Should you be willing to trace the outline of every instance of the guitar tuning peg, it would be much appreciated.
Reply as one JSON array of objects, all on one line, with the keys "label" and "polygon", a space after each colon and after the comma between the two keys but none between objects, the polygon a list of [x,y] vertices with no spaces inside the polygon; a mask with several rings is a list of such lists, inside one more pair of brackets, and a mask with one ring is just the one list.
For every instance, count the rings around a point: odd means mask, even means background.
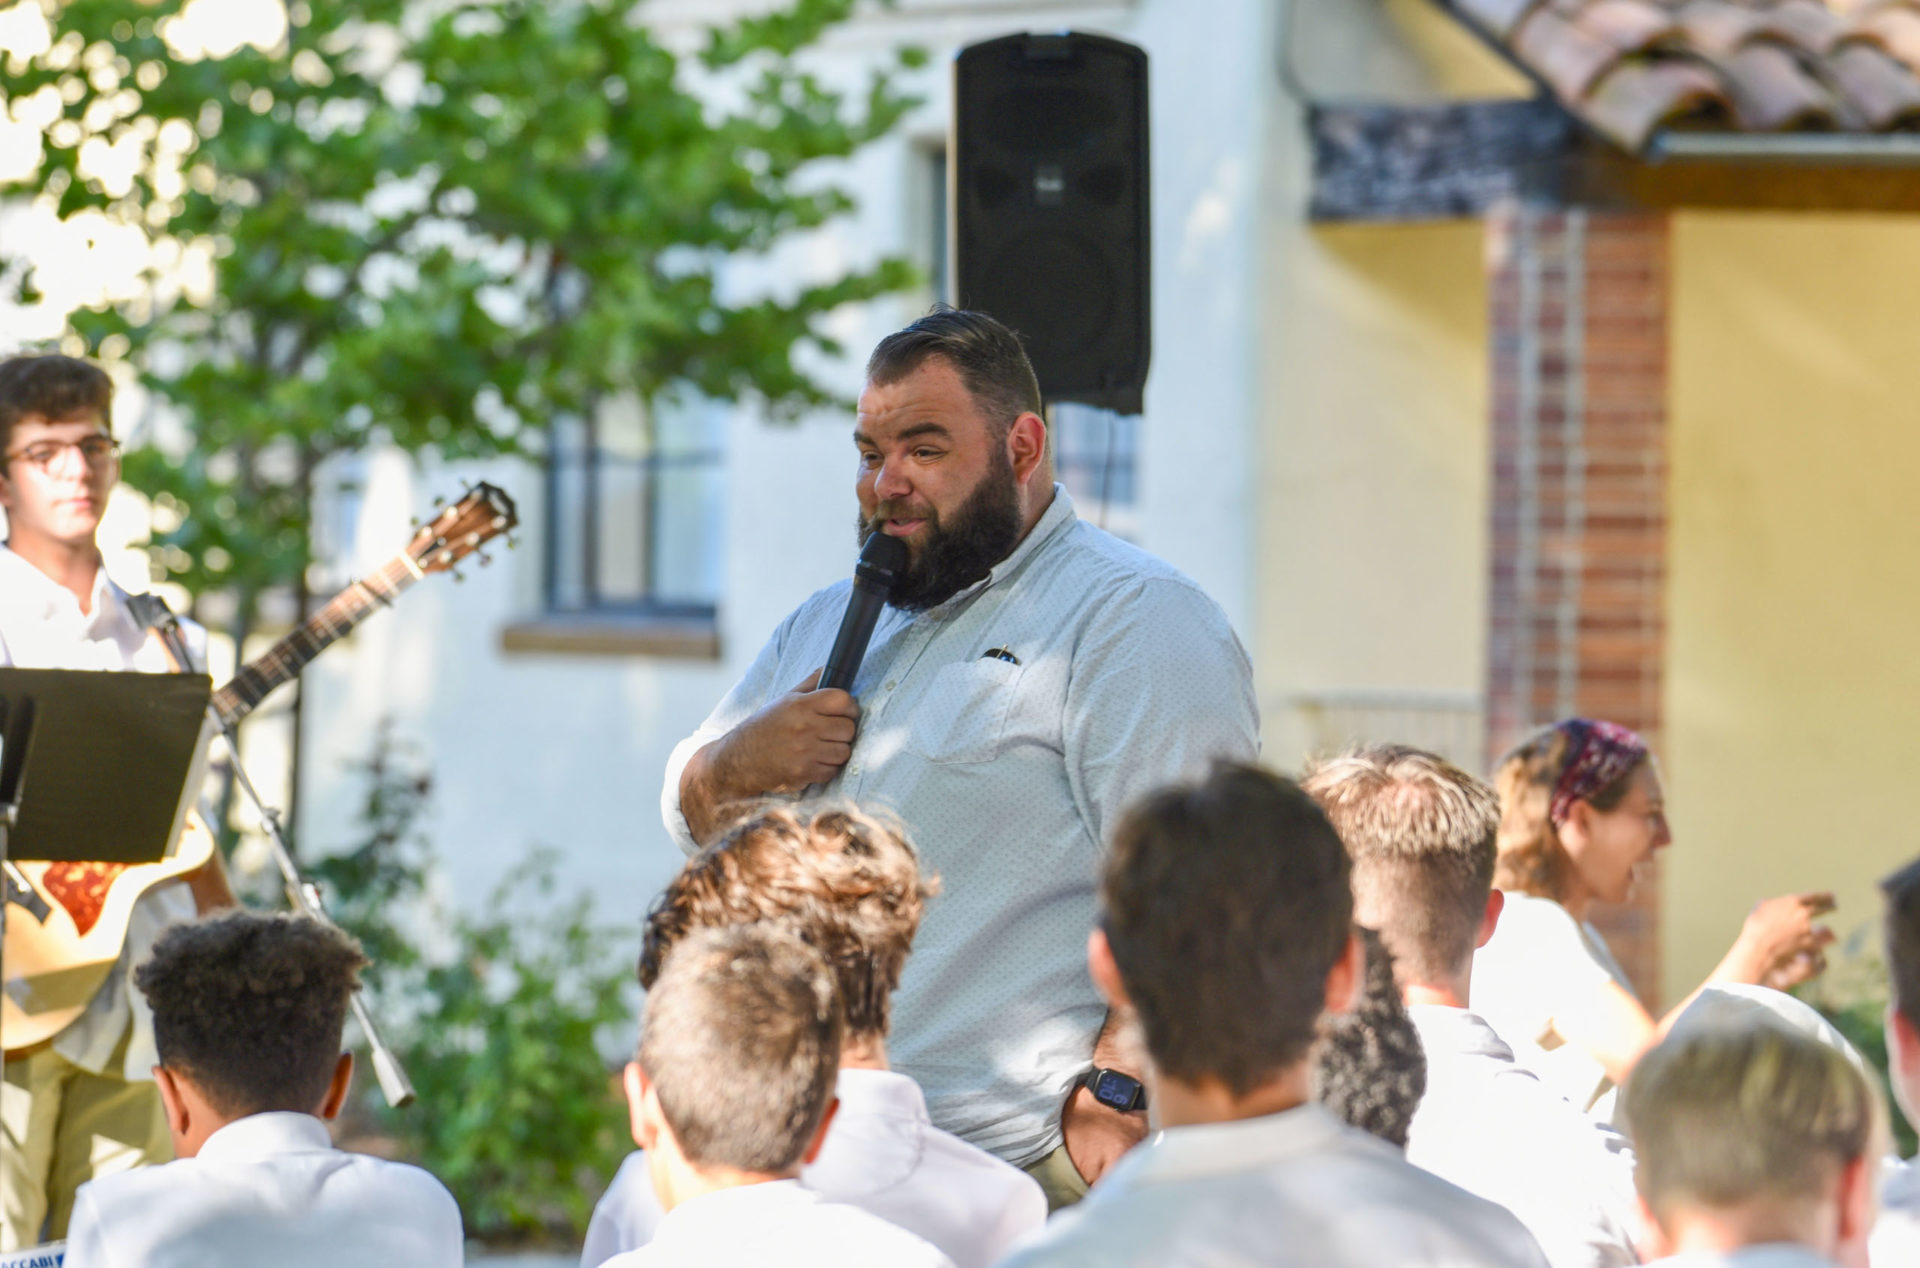
[{"label": "guitar tuning peg", "polygon": [[516,536],[510,534],[505,538],[506,544],[508,549],[517,549],[519,542]]},{"label": "guitar tuning peg", "polygon": [[417,516],[411,516],[409,522],[411,527],[417,529],[421,526],[422,520]]},{"label": "guitar tuning peg", "polygon": [[476,557],[480,566],[485,567],[490,565],[492,561],[492,557],[485,553],[477,553]]}]

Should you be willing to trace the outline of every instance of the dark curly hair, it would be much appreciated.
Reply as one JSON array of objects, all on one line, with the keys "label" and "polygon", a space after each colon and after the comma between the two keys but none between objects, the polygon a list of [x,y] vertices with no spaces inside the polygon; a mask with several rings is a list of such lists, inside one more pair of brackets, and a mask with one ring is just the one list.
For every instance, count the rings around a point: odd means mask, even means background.
[{"label": "dark curly hair", "polygon": [[160,1064],[188,1078],[218,1112],[233,1117],[276,1110],[311,1113],[326,1096],[340,1053],[345,1016],[365,958],[357,942],[331,924],[307,916],[233,910],[168,929],[135,973],[135,982],[152,1008]]},{"label": "dark curly hair", "polygon": [[1351,1011],[1323,1018],[1321,1039],[1315,1054],[1313,1096],[1345,1121],[1405,1150],[1410,1126],[1426,1089],[1427,1071],[1423,1047],[1395,983],[1394,959],[1376,931],[1362,927],[1357,929],[1365,950],[1364,992]]}]

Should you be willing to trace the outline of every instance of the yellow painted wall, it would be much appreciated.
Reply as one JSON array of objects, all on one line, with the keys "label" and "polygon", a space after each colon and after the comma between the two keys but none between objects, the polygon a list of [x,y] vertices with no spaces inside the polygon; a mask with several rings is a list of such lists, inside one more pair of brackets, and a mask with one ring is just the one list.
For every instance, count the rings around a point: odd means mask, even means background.
[{"label": "yellow painted wall", "polygon": [[1479,224],[1334,227],[1287,234],[1272,258],[1271,355],[1263,367],[1266,419],[1260,493],[1262,551],[1255,654],[1270,760],[1291,767],[1315,741],[1315,723],[1297,707],[1300,695],[1350,688],[1478,692],[1484,683],[1488,466],[1486,300]]},{"label": "yellow painted wall", "polygon": [[1835,925],[1843,934],[1875,918],[1874,879],[1920,851],[1916,766],[1920,764],[1920,218],[1693,213],[1676,216],[1672,241],[1669,626],[1665,743],[1676,844],[1667,856],[1662,921],[1665,998],[1680,999],[1719,959],[1753,900],[1790,889],[1835,888],[1843,904]]},{"label": "yellow painted wall", "polygon": [[[1253,652],[1268,759],[1285,768],[1350,724],[1353,738],[1401,738],[1452,751],[1478,765],[1480,723],[1468,712],[1484,685],[1489,466],[1487,312],[1480,222],[1315,227],[1304,219],[1311,178],[1300,100],[1284,93],[1278,102],[1262,262],[1261,434]],[[1289,5],[1282,60],[1293,70],[1293,93],[1338,100],[1423,101],[1526,94],[1528,85],[1430,0],[1391,0],[1381,5]],[[1466,709],[1332,716],[1301,701],[1359,689],[1383,700],[1424,695],[1469,702]]]}]

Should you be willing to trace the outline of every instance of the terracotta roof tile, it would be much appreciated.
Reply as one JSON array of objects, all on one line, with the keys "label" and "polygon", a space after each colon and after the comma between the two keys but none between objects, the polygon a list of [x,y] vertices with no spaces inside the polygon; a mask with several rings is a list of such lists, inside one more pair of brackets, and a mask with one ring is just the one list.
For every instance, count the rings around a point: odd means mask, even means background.
[{"label": "terracotta roof tile", "polygon": [[1747,131],[1779,131],[1824,126],[1838,123],[1838,104],[1822,84],[1806,73],[1792,52],[1770,41],[1754,40],[1719,61],[1718,68],[1724,73],[1739,125]]},{"label": "terracotta roof tile", "polygon": [[1777,131],[1816,128],[1866,132],[1920,127],[1920,0],[1445,0],[1588,123],[1629,150],[1640,151],[1660,128],[1676,124],[1750,131]]},{"label": "terracotta roof tile", "polygon": [[1678,58],[1657,61],[1641,60],[1626,63],[1605,79],[1587,99],[1586,110],[1590,123],[1631,150],[1639,150],[1658,128],[1684,120],[1708,120],[1725,117],[1731,109],[1721,78],[1703,65]]},{"label": "terracotta roof tile", "polygon": [[1908,69],[1884,52],[1867,44],[1855,42],[1840,47],[1829,59],[1833,74],[1847,101],[1869,129],[1884,131],[1920,123],[1920,83]]},{"label": "terracotta roof tile", "polygon": [[1533,71],[1550,84],[1563,100],[1578,100],[1602,73],[1618,62],[1622,51],[1599,36],[1576,25],[1546,5],[1541,5],[1511,35],[1511,46]]},{"label": "terracotta roof tile", "polygon": [[1920,69],[1920,12],[1903,5],[1883,5],[1865,15],[1856,25],[1856,35],[1874,41],[1910,68]]}]

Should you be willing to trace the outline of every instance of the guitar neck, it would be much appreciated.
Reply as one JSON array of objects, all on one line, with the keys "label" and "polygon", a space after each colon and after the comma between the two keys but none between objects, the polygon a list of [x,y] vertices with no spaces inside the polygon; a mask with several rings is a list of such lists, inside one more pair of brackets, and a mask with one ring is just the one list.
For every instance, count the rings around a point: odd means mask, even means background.
[{"label": "guitar neck", "polygon": [[210,705],[225,728],[237,724],[277,687],[292,679],[323,650],[347,634],[376,610],[389,604],[423,575],[408,553],[403,552],[377,570],[352,584],[263,654],[244,665],[229,683],[214,694]]}]

